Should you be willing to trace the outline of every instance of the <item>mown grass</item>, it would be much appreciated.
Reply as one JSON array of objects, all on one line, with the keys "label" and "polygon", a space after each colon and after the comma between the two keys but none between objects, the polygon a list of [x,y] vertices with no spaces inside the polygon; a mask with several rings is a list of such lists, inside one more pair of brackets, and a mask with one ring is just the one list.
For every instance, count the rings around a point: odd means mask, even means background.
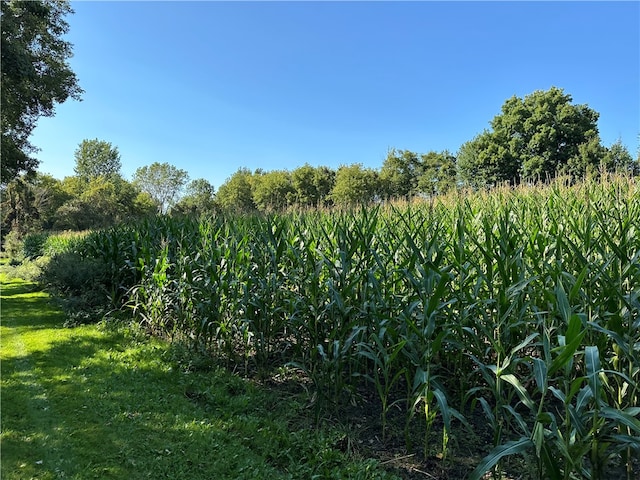
[{"label": "mown grass", "polygon": [[213,368],[194,368],[194,361],[184,362],[179,348],[126,327],[101,324],[64,328],[65,316],[36,285],[0,274],[2,318],[1,332],[2,424],[2,458],[1,475],[2,479],[177,478],[202,479],[289,478],[394,478],[377,466],[375,461],[349,455],[341,446],[344,433],[335,428],[316,428],[307,420],[305,395],[288,389],[267,389],[224,370]]}]

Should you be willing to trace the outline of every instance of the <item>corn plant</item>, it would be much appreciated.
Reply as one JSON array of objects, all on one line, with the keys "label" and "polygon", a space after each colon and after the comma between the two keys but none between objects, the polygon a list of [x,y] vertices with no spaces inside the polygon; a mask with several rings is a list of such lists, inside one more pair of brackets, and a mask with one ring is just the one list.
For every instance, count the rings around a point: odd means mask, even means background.
[{"label": "corn plant", "polygon": [[640,388],[640,194],[636,178],[574,184],[560,180],[546,186],[461,193],[406,205],[380,206],[349,211],[317,211],[266,216],[222,216],[206,219],[160,217],[89,234],[67,246],[80,257],[99,260],[105,271],[105,293],[114,307],[128,305],[148,330],[209,353],[228,367],[265,376],[281,365],[298,367],[312,383],[317,406],[339,410],[346,400],[356,401],[359,389],[369,389],[380,399],[382,436],[388,438],[391,407],[405,405],[405,439],[409,449],[416,423],[425,431],[425,452],[437,418],[442,418],[442,453],[446,455],[454,418],[462,424],[477,405],[492,429],[492,451],[477,467],[473,478],[504,468],[510,455],[525,454],[539,478],[606,478],[609,460],[624,462],[629,479],[633,474],[633,458],[639,454],[638,427]]}]

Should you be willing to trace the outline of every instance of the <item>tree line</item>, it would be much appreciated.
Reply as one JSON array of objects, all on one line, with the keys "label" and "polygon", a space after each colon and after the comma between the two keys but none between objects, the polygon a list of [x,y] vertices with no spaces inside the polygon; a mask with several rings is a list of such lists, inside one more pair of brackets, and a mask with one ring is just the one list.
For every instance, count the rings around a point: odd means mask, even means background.
[{"label": "tree line", "polygon": [[210,214],[221,211],[244,212],[272,212],[294,207],[308,208],[353,205],[387,200],[434,196],[458,188],[488,188],[499,184],[544,181],[559,175],[567,175],[575,179],[611,172],[640,175],[640,154],[634,159],[620,140],[608,147],[602,144],[597,127],[598,113],[587,105],[575,105],[571,96],[558,87],[536,91],[522,98],[514,96],[506,101],[487,129],[463,144],[455,154],[448,151],[420,153],[392,148],[378,170],[357,163],[333,168],[305,164],[293,170],[253,171],[241,167],[215,190],[207,179],[190,180],[187,172],[167,163],[155,163],[138,169],[130,181],[121,175],[121,159],[116,146],[99,139],[82,141],[75,153],[75,175],[59,180],[37,171],[36,147],[30,144],[29,138],[40,116],[53,116],[55,105],[71,98],[79,100],[83,92],[68,64],[73,46],[61,38],[69,30],[64,16],[73,12],[68,2],[6,0],[2,2],[2,66],[2,154],[0,186],[2,197],[2,232],[40,229],[79,230],[104,227],[151,214]]}]

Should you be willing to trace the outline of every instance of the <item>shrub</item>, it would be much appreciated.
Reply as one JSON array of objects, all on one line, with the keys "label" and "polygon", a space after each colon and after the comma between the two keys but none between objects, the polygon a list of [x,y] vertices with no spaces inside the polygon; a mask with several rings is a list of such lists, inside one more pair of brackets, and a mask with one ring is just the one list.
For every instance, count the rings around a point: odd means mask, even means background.
[{"label": "shrub", "polygon": [[85,258],[76,253],[68,252],[54,255],[43,270],[40,280],[53,295],[63,298],[62,305],[68,315],[72,318],[81,318],[85,321],[92,320],[99,320],[109,304],[109,298],[105,286],[105,276],[106,266],[101,260],[92,258]]},{"label": "shrub", "polygon": [[16,230],[12,230],[5,235],[3,242],[3,247],[5,251],[11,262],[15,264],[19,264],[23,260],[24,256],[24,243],[22,235]]}]

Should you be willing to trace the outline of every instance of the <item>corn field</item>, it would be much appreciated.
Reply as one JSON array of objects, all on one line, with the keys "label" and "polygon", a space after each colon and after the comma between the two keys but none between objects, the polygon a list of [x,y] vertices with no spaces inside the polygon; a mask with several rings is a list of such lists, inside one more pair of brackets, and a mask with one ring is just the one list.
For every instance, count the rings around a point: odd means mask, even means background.
[{"label": "corn field", "polygon": [[[391,409],[399,408],[406,417],[406,443],[427,446],[437,443],[441,456],[447,457],[452,424],[464,429],[471,412],[483,415],[492,432],[492,448],[469,477],[478,480],[490,472],[497,478],[506,456],[521,455],[533,479],[609,478],[612,466],[630,479],[637,473],[640,441],[640,192],[635,179],[610,179],[570,186],[559,181],[550,185],[451,196],[402,206],[378,206],[351,211],[319,211],[267,216],[218,217],[202,220],[159,218],[138,225],[91,233],[78,248],[81,255],[103,259],[111,276],[113,302],[128,306],[148,330],[206,352],[232,367],[263,375],[282,367],[296,370],[312,383],[318,405],[340,405],[353,399],[364,389],[375,393],[379,402],[383,437]],[[424,438],[411,438],[411,424],[423,424]]]}]

